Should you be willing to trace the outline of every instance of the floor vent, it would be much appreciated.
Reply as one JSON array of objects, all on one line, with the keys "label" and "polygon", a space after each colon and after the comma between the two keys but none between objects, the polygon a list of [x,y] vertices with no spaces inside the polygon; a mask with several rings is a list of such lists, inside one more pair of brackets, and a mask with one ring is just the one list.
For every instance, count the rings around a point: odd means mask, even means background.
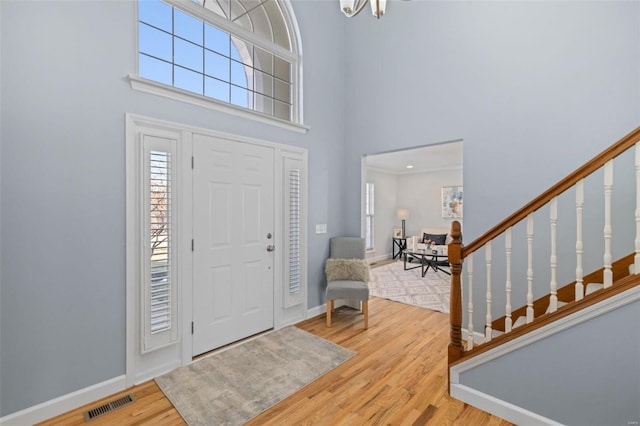
[{"label": "floor vent", "polygon": [[131,403],[135,402],[135,398],[133,394],[129,394],[120,398],[106,403],[102,405],[84,412],[85,423],[94,419],[107,414],[117,409],[127,405]]}]

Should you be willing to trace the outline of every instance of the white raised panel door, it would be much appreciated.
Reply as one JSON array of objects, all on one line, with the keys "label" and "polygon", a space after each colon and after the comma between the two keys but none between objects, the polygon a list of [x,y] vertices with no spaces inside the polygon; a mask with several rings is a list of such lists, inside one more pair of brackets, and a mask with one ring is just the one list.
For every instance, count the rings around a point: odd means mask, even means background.
[{"label": "white raised panel door", "polygon": [[193,270],[193,356],[197,355],[274,327],[274,254],[266,249],[275,242],[267,236],[274,234],[274,152],[273,148],[195,134],[193,141],[194,169],[193,174],[193,233],[194,237]]}]

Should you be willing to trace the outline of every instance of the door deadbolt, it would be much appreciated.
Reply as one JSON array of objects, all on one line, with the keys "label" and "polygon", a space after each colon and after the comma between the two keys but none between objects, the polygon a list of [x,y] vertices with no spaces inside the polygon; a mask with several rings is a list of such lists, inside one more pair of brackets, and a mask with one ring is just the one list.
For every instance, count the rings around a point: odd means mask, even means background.
[{"label": "door deadbolt", "polygon": [[272,238],[272,234],[270,233],[268,233],[267,236],[268,239],[271,239]]}]

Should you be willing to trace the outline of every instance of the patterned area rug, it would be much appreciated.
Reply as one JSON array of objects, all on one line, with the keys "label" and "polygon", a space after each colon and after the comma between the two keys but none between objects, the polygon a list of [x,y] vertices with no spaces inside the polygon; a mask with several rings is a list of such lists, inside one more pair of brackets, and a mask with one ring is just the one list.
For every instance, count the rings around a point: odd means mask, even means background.
[{"label": "patterned area rug", "polygon": [[404,271],[403,261],[396,261],[381,266],[372,268],[369,286],[371,295],[449,314],[450,298],[450,276],[440,271],[436,272],[430,269],[426,272],[425,278],[421,277],[421,268]]},{"label": "patterned area rug", "polygon": [[289,326],[262,336],[179,368],[154,380],[173,404],[188,425],[240,425],[274,405],[352,357],[356,353],[293,326]]}]

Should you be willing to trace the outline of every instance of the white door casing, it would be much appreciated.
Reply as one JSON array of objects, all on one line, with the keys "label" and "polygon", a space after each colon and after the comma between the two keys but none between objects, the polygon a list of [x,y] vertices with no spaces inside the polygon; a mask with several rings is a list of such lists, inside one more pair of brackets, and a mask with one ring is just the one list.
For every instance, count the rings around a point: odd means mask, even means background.
[{"label": "white door casing", "polygon": [[[272,327],[276,329],[298,322],[318,313],[316,307],[312,312],[307,310],[307,200],[308,150],[263,140],[250,138],[128,113],[126,117],[126,154],[127,186],[126,209],[127,213],[126,294],[126,386],[140,383],[167,372],[178,366],[190,363],[193,359],[193,336],[191,332],[191,323],[194,316],[194,286],[193,267],[195,254],[192,250],[192,237],[198,243],[198,235],[194,233],[193,172],[192,168],[193,140],[198,137],[207,137],[224,140],[232,144],[243,144],[270,149],[274,160],[274,168],[270,180],[275,183],[272,195],[274,216],[273,243],[277,248],[272,254],[273,286],[271,296],[265,298],[272,304]],[[177,155],[174,172],[177,204],[173,214],[177,214],[179,240],[175,242],[178,248],[177,284],[178,306],[177,312],[179,330],[177,342],[145,354],[140,353],[141,332],[139,321],[141,317],[140,280],[142,266],[140,255],[143,244],[141,210],[139,206],[141,186],[140,176],[142,164],[141,134],[150,134],[169,137],[177,141]],[[284,195],[289,189],[285,178],[292,167],[301,171],[301,207],[299,264],[301,268],[301,293],[286,295],[290,284],[285,275],[290,269],[289,251],[284,242],[289,232],[286,211],[289,204]]]},{"label": "white door casing", "polygon": [[263,331],[273,328],[274,254],[267,248],[274,245],[274,148],[238,142],[202,135],[194,135],[193,142],[194,167],[193,172],[193,227],[194,243],[193,266],[193,350],[194,356]]}]

